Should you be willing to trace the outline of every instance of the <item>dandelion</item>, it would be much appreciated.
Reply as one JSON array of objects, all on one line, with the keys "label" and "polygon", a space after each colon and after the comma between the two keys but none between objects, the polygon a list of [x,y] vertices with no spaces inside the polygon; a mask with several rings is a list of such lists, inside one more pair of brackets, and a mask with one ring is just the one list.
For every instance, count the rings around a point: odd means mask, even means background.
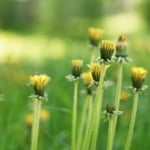
[{"label": "dandelion", "polygon": [[110,114],[113,114],[115,110],[115,107],[113,105],[107,104],[106,107],[106,112]]},{"label": "dandelion", "polygon": [[43,100],[45,97],[44,89],[47,84],[50,80],[51,78],[45,74],[35,74],[31,76],[30,77],[30,82],[33,87],[35,92],[35,96],[33,97],[34,99],[34,105],[33,122],[32,128],[31,145],[31,150],[37,150],[38,140],[39,124],[40,120],[41,104],[42,103],[41,96]]},{"label": "dandelion", "polygon": [[[103,92],[104,88],[103,89],[104,83],[104,79],[107,69],[109,66],[102,63],[101,65],[93,63],[89,64],[91,65],[88,65],[91,70],[93,78],[96,82],[96,85],[98,82],[98,84],[94,101],[92,109],[92,117],[90,119],[88,127],[85,134],[85,140],[84,138],[82,149],[88,149],[90,144],[90,138],[91,140],[91,149],[96,149],[96,145],[98,133],[99,128],[100,124],[101,111],[102,105]],[[92,133],[91,131],[93,131],[93,135]],[[92,134],[92,138],[91,136]]]},{"label": "dandelion", "polygon": [[[91,142],[91,147],[93,150],[96,149],[96,145],[98,134],[99,129],[100,125],[101,110],[102,106],[104,86],[104,80],[107,69],[110,66],[105,63],[110,63],[108,62],[112,61],[112,57],[115,50],[115,43],[113,41],[103,40],[102,43],[100,50],[101,58],[98,58],[102,64],[101,63],[100,67],[90,66],[91,70],[92,68],[93,70],[92,76],[94,72],[96,76],[94,77],[93,75],[93,79],[97,81],[98,85],[94,102],[93,107],[93,119],[92,117],[91,122],[93,122],[93,124],[91,123],[89,131],[93,129],[93,134]],[[88,132],[88,140],[86,141],[89,141],[91,135]],[[85,149],[83,148],[88,147],[86,146],[82,148]],[[88,142],[87,142],[88,144],[90,143]]]},{"label": "dandelion", "polygon": [[77,59],[73,59],[71,62],[71,74],[67,75],[66,78],[66,79],[71,82],[74,81],[72,82],[79,80],[81,76],[83,64],[83,60]]},{"label": "dandelion", "polygon": [[132,67],[131,70],[131,76],[132,84],[134,91],[134,98],[132,112],[129,128],[128,133],[127,139],[125,147],[125,150],[129,150],[131,145],[132,138],[135,124],[136,116],[137,109],[138,105],[138,102],[139,92],[144,89],[142,89],[143,83],[147,75],[147,70],[141,67]]},{"label": "dandelion", "polygon": [[113,136],[113,119],[115,108],[113,105],[107,104],[105,113],[105,117],[107,118],[109,123],[108,128],[108,135],[107,146],[107,150],[112,150],[113,142],[112,140]]},{"label": "dandelion", "polygon": [[129,56],[128,58],[128,44],[124,35],[120,35],[118,38],[118,40],[116,44],[116,48],[115,59],[117,62],[124,63],[128,63],[132,62],[132,60]]},{"label": "dandelion", "polygon": [[127,57],[128,56],[127,51],[127,47],[128,45],[124,35],[120,35],[116,44],[116,51],[115,56],[118,57]]},{"label": "dandelion", "polygon": [[145,79],[147,75],[147,70],[143,69],[145,68],[139,67],[132,67],[131,72],[133,73],[131,75],[132,85],[134,89],[139,90],[141,89]]},{"label": "dandelion", "polygon": [[79,59],[75,59],[73,61],[72,59],[71,65],[71,69],[72,73],[71,75],[67,75],[66,77],[68,81],[73,81],[74,83],[74,87],[73,102],[72,117],[72,127],[71,146],[72,148],[70,149],[75,150],[76,148],[76,128],[77,112],[77,103],[78,87],[78,81],[81,77],[83,62],[83,61]]},{"label": "dandelion", "polygon": [[108,137],[107,146],[107,150],[112,150],[113,144],[113,123],[114,119],[113,119],[115,115],[121,115],[122,113],[122,111],[116,111],[114,105],[108,104],[106,105],[106,109],[104,113],[104,114],[106,118],[106,120],[107,118],[109,122],[108,129]]},{"label": "dandelion", "polygon": [[79,59],[74,59],[76,60],[72,60],[72,75],[76,78],[80,77],[82,71],[83,61]]},{"label": "dandelion", "polygon": [[100,76],[102,69],[101,65],[98,63],[92,63],[87,66],[90,68],[92,75],[93,78],[96,83],[98,83],[100,78]]},{"label": "dandelion", "polygon": [[31,76],[30,77],[30,81],[32,86],[34,87],[35,95],[43,97],[44,95],[44,89],[47,84],[50,80],[51,78],[45,74],[35,74]]},{"label": "dandelion", "polygon": [[92,113],[93,96],[93,91],[92,87],[94,86],[92,86],[94,81],[92,75],[90,71],[86,72],[83,72],[81,76],[82,79],[86,89],[86,97],[83,103],[83,107],[82,109],[80,122],[77,137],[77,150],[81,149],[81,148],[83,141],[82,141],[84,138],[84,131],[86,131],[88,127],[89,123]]},{"label": "dandelion", "polygon": [[111,61],[112,59],[113,53],[114,55],[115,47],[115,43],[113,41],[103,40],[102,39],[102,44],[100,49],[101,59],[102,60],[105,62]]},{"label": "dandelion", "polygon": [[87,86],[91,85],[93,82],[93,78],[91,72],[84,72],[83,74],[82,72],[82,76],[81,74],[84,84]]},{"label": "dandelion", "polygon": [[96,46],[98,46],[101,39],[103,35],[104,31],[104,30],[96,28],[91,27],[91,28],[88,29],[89,35],[89,37],[91,45]]},{"label": "dandelion", "polygon": [[[125,37],[126,36],[120,35],[118,38],[118,40],[116,44],[116,49],[115,58],[118,66],[116,67],[118,67],[117,70],[117,78],[116,87],[115,100],[114,102],[116,110],[118,111],[120,106],[121,93],[122,85],[123,68],[123,64],[124,62],[128,62],[132,60],[128,57],[127,52],[127,43]],[[116,129],[117,124],[118,116],[115,116],[114,119],[113,132],[113,136],[112,140],[114,140]],[[112,142],[113,144],[113,141]]]},{"label": "dandelion", "polygon": [[[106,64],[106,62],[110,62],[112,60],[112,56],[114,52],[115,48],[115,43],[111,41],[102,41],[102,44],[100,49],[101,57],[102,58],[97,58],[102,62],[101,66],[100,64],[92,63],[89,65],[89,67],[91,70],[93,78],[94,79],[97,86],[97,89],[93,106],[93,117],[92,117],[90,122],[91,122],[89,126],[90,126],[87,132],[87,137],[83,145],[83,149],[87,149],[89,145],[90,137],[91,139],[91,147],[93,150],[96,149],[96,145],[98,134],[100,123],[101,111],[103,98],[104,84],[104,80],[107,69],[110,66]],[[92,139],[91,136],[91,130],[93,130],[93,134]]]}]

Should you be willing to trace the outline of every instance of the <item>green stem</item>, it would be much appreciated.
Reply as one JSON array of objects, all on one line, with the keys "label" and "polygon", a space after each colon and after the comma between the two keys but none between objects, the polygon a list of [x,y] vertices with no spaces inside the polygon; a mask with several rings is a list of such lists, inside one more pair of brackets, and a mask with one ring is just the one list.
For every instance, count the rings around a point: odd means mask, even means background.
[{"label": "green stem", "polygon": [[77,109],[77,101],[78,87],[78,81],[75,81],[74,86],[74,90],[73,103],[72,118],[72,150],[76,150],[76,123]]},{"label": "green stem", "polygon": [[89,145],[90,141],[91,129],[90,127],[92,123],[91,120],[92,122],[92,115],[93,107],[92,108],[93,104],[92,98],[89,102],[88,116],[87,123],[87,127],[86,127],[83,141],[82,148],[81,150],[84,150],[82,149],[87,150],[88,150]]},{"label": "green stem", "polygon": [[34,99],[34,109],[33,122],[32,131],[31,146],[31,150],[37,150],[38,142],[38,135],[39,129],[40,115],[41,105],[42,101],[37,99],[38,98]]},{"label": "green stem", "polygon": [[[118,76],[117,80],[118,79],[117,81],[116,88],[115,103],[115,110],[118,111],[119,110],[120,102],[121,93],[122,83],[122,78],[123,68],[123,64],[121,63],[119,65],[118,63],[119,66],[118,67],[117,78]],[[116,131],[117,122],[118,118],[118,115],[115,115],[113,119],[114,119],[113,136],[112,134],[113,137],[112,138],[112,143],[113,143]]]},{"label": "green stem", "polygon": [[92,116],[92,112],[93,102],[93,97],[91,95],[90,97],[88,109],[88,116],[87,123],[88,125],[90,121]]},{"label": "green stem", "polygon": [[126,143],[125,150],[129,150],[131,145],[132,138],[135,124],[136,115],[138,104],[138,91],[136,91],[134,97],[133,107],[131,119],[129,129]]},{"label": "green stem", "polygon": [[95,109],[95,111],[93,115],[94,115],[94,121],[95,119],[93,126],[94,124],[93,129],[94,129],[93,131],[93,135],[91,144],[91,148],[92,150],[96,150],[96,146],[98,134],[100,126],[101,116],[102,103],[103,97],[103,87],[104,79],[107,67],[104,63],[103,66],[103,70],[100,77],[100,81],[98,86],[97,93],[95,99],[95,105],[93,109]]},{"label": "green stem", "polygon": [[113,125],[114,121],[113,123],[113,117],[112,119],[113,115],[109,120],[108,134],[108,139],[107,143],[108,141],[107,146],[107,150],[112,150],[113,142],[112,138],[113,140]]},{"label": "green stem", "polygon": [[91,95],[87,95],[85,102],[83,106],[83,110],[82,111],[80,124],[79,128],[78,132],[79,130],[77,140],[77,148],[75,149],[80,150],[81,149],[81,145],[83,137],[84,130],[86,119],[88,119],[87,116],[88,118],[87,113],[89,103],[91,103],[92,99],[91,98],[92,96]]},{"label": "green stem", "polygon": [[90,61],[91,62],[95,61],[97,54],[98,51],[99,53],[99,47],[97,46],[96,48],[95,46],[93,47],[92,48],[91,52],[92,50],[91,54]]},{"label": "green stem", "polygon": [[91,117],[85,134],[85,138],[83,142],[83,148],[81,149],[88,150],[90,144],[90,140],[92,132],[93,130],[92,146],[92,150],[95,150],[96,149],[96,145],[97,139],[98,131],[100,124],[101,111],[102,105],[103,89],[103,84],[106,71],[107,68],[105,64],[102,64],[102,70],[100,78],[99,84],[97,89],[95,98],[92,110],[92,117]]}]

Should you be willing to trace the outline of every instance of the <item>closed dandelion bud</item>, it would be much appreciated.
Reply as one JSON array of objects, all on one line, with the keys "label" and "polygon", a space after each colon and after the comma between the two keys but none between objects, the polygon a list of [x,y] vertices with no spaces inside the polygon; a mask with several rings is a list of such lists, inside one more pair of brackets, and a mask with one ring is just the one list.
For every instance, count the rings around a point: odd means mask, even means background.
[{"label": "closed dandelion bud", "polygon": [[43,98],[44,94],[44,89],[47,84],[50,80],[51,78],[45,74],[35,74],[31,76],[30,77],[30,81],[32,86],[34,87],[35,95],[42,96]]},{"label": "closed dandelion bud", "polygon": [[106,107],[106,112],[112,114],[114,113],[115,109],[115,107],[111,104],[107,104]]},{"label": "closed dandelion bud", "polygon": [[90,68],[92,75],[92,76],[94,80],[94,81],[99,82],[101,72],[102,68],[100,64],[98,63],[91,63],[91,64],[87,66]]},{"label": "closed dandelion bud", "polygon": [[91,45],[96,46],[98,46],[104,32],[104,30],[96,28],[92,28],[92,27],[88,29],[89,35],[89,37]]},{"label": "closed dandelion bud", "polygon": [[131,77],[133,89],[134,87],[136,90],[140,90],[142,87],[144,81],[147,75],[147,70],[143,69],[145,68],[139,67],[132,67],[131,72],[132,72]]},{"label": "closed dandelion bud", "polygon": [[116,57],[127,57],[128,56],[127,53],[127,43],[125,38],[122,34],[121,37],[120,35],[116,44],[116,55],[115,53]]},{"label": "closed dandelion bud", "polygon": [[78,59],[74,59],[76,60],[72,60],[72,74],[75,78],[80,77],[82,71],[83,61]]},{"label": "closed dandelion bud", "polygon": [[104,113],[107,120],[108,119],[109,120],[110,119],[115,115],[120,115],[124,112],[123,111],[117,110],[115,110],[115,108],[113,104],[107,104],[106,107],[106,109]]},{"label": "closed dandelion bud", "polygon": [[101,58],[102,59],[105,61],[108,61],[112,59],[112,56],[114,52],[115,48],[115,43],[113,41],[103,40],[102,43],[100,50]]}]

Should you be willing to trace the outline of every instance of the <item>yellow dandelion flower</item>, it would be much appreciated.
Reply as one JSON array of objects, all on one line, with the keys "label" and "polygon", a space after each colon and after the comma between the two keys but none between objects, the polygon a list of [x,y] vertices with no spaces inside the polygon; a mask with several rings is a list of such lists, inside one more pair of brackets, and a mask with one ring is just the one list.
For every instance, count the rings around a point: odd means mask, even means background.
[{"label": "yellow dandelion flower", "polygon": [[120,96],[120,100],[123,101],[125,101],[129,99],[130,94],[126,91],[122,91]]},{"label": "yellow dandelion flower", "polygon": [[80,77],[82,71],[83,61],[79,59],[76,59],[72,60],[72,75],[75,77]]},{"label": "yellow dandelion flower", "polygon": [[87,66],[90,68],[92,75],[93,79],[97,82],[99,82],[101,72],[102,68],[100,64],[98,63],[92,63]]},{"label": "yellow dandelion flower", "polygon": [[95,28],[92,27],[88,29],[89,34],[89,38],[92,45],[97,46],[98,46],[99,43],[103,35],[104,31],[104,30],[96,28]]},{"label": "yellow dandelion flower", "polygon": [[44,89],[47,84],[51,79],[50,77],[45,74],[37,74],[30,76],[30,80],[31,84],[34,88],[35,92],[36,95],[43,96],[44,92]]},{"label": "yellow dandelion flower", "polygon": [[41,121],[45,121],[45,122],[49,120],[49,117],[50,115],[48,111],[43,109],[42,111],[41,109],[40,115]]},{"label": "yellow dandelion flower", "polygon": [[[50,115],[48,111],[44,109],[43,108],[40,112],[40,121],[41,121],[45,122],[49,120],[49,117]],[[25,122],[27,126],[31,127],[33,123],[33,112],[29,112],[26,116],[25,118]]]},{"label": "yellow dandelion flower", "polygon": [[133,87],[137,89],[137,90],[141,89],[142,86],[145,79],[147,75],[148,71],[146,70],[142,67],[132,67],[131,70],[131,74],[132,72],[131,76],[132,82]]},{"label": "yellow dandelion flower", "polygon": [[93,83],[93,79],[92,74],[91,72],[86,72],[82,73],[81,77],[82,77],[84,84],[88,86],[89,85],[92,83]]},{"label": "yellow dandelion flower", "polygon": [[115,49],[115,42],[107,40],[102,40],[102,48],[106,49],[107,50],[111,50]]},{"label": "yellow dandelion flower", "polygon": [[115,43],[113,41],[103,40],[102,43],[100,50],[101,55],[101,59],[103,59],[105,61],[111,60],[113,54],[115,49]]},{"label": "yellow dandelion flower", "polygon": [[32,114],[31,112],[27,114],[25,118],[25,122],[27,126],[32,126],[33,120],[33,112]]}]

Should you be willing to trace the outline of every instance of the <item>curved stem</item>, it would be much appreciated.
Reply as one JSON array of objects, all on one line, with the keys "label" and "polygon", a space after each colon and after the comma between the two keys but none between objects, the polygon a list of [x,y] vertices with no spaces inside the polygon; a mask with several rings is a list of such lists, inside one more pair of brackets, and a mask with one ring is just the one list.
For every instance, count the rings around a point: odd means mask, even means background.
[{"label": "curved stem", "polygon": [[136,115],[138,104],[138,92],[139,91],[135,92],[133,106],[132,114],[129,128],[127,139],[126,143],[125,150],[129,150],[131,145],[132,138],[135,124]]},{"label": "curved stem", "polygon": [[114,121],[113,123],[113,117],[112,119],[113,115],[109,120],[108,134],[108,139],[107,143],[108,141],[107,146],[107,150],[112,150],[113,142],[112,137],[113,139],[113,125]]},{"label": "curved stem", "polygon": [[77,101],[78,87],[78,81],[75,81],[74,86],[74,90],[73,103],[72,118],[72,150],[76,150],[76,123],[77,109]]},{"label": "curved stem", "polygon": [[40,119],[40,115],[41,105],[42,101],[37,99],[34,99],[34,109],[33,122],[32,131],[31,146],[31,150],[37,150],[38,140],[39,125]]},{"label": "curved stem", "polygon": [[[118,76],[117,80],[118,78],[116,88],[115,103],[115,110],[118,111],[119,110],[120,102],[121,91],[122,85],[122,78],[123,68],[123,64],[121,63],[119,65],[118,63],[119,66],[118,67],[117,78]],[[113,135],[112,139],[112,143],[113,143],[116,131],[117,122],[118,118],[118,115],[115,115],[113,119],[114,119],[113,131],[112,135],[113,133],[112,137]]]}]

